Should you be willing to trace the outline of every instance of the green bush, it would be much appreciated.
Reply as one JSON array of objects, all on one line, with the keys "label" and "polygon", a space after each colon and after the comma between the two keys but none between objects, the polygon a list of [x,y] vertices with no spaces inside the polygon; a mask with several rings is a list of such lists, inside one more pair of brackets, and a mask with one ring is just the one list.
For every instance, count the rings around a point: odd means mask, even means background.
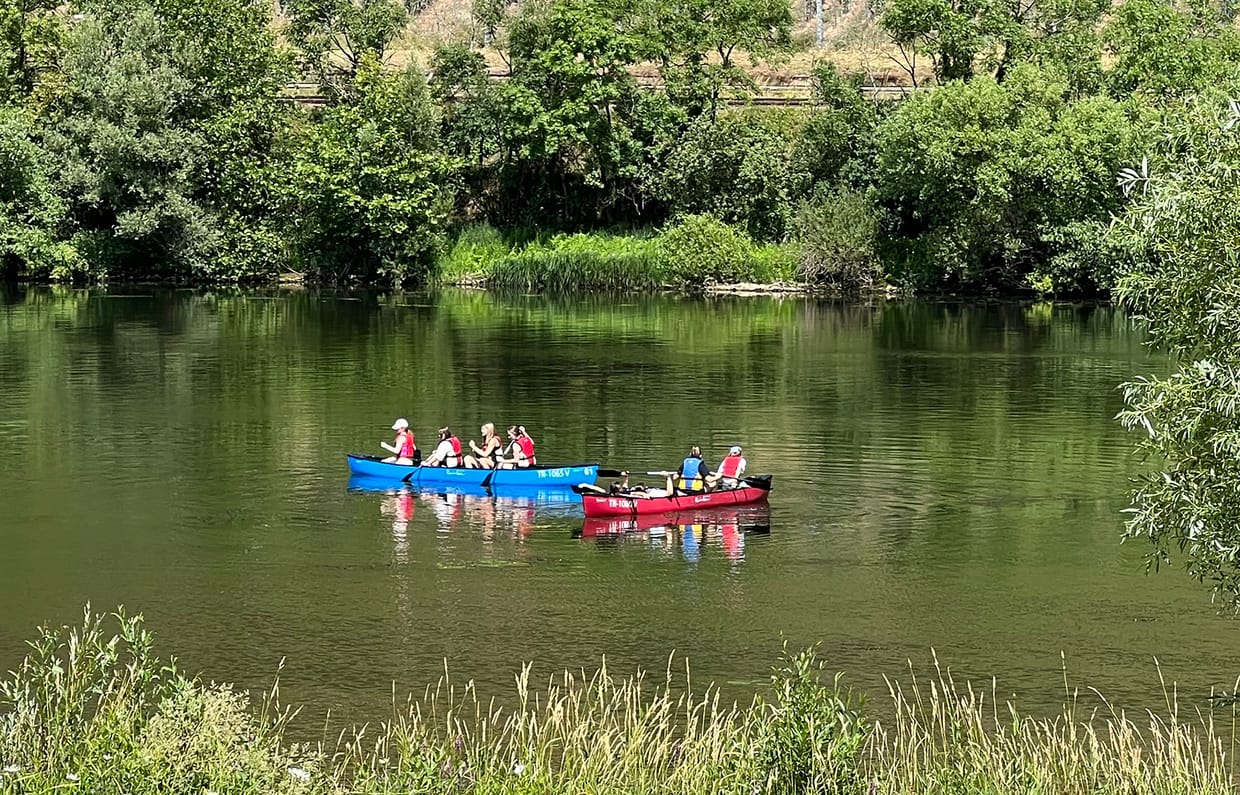
[{"label": "green bush", "polygon": [[763,714],[759,756],[761,765],[768,773],[767,792],[791,795],[810,792],[841,793],[862,792],[866,777],[862,771],[862,753],[871,729],[862,709],[862,699],[840,686],[841,675],[837,673],[829,685],[822,682],[824,663],[818,658],[816,646],[791,655],[785,645],[782,661],[771,674],[771,685],[774,695]]},{"label": "green bush", "polygon": [[750,276],[751,280],[762,283],[790,283],[798,280],[798,272],[801,255],[800,245],[789,243],[781,244],[766,244],[756,246],[753,253],[753,266]]},{"label": "green bush", "polygon": [[494,264],[508,256],[511,251],[511,247],[501,232],[486,222],[465,225],[459,232],[453,244],[435,266],[438,282],[456,284],[471,281],[484,281]]},{"label": "green bush", "polygon": [[873,287],[883,278],[876,251],[878,220],[874,209],[866,197],[854,191],[846,190],[819,201],[802,205],[796,219],[796,235],[801,247],[801,258],[797,273],[798,278],[810,284],[842,292],[855,292]]},{"label": "green bush", "polygon": [[691,215],[682,217],[665,229],[659,238],[665,271],[676,285],[692,289],[699,288],[708,283],[730,283],[752,279],[756,269],[754,244],[745,234],[710,215]]}]

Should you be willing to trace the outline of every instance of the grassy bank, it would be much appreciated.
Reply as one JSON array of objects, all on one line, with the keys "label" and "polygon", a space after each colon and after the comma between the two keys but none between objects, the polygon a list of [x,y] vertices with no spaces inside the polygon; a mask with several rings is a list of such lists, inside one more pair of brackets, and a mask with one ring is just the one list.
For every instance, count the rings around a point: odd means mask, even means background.
[{"label": "grassy bank", "polygon": [[994,690],[956,684],[945,671],[928,680],[890,683],[893,719],[889,725],[868,719],[860,700],[827,677],[812,651],[788,657],[774,670],[768,694],[743,707],[726,704],[714,688],[692,695],[687,676],[617,678],[604,668],[584,679],[566,673],[540,688],[525,669],[517,679],[517,708],[500,709],[472,687],[443,680],[389,722],[310,747],[285,742],[290,713],[275,707],[275,690],[257,711],[229,687],[204,683],[153,657],[151,637],[134,618],[104,619],[87,613],[82,626],[46,631],[31,644],[31,653],[0,689],[0,792],[255,793],[647,793],[999,793],[1116,794],[1229,793],[1233,711],[1219,727],[1209,713],[1182,718],[1172,698],[1164,714],[1131,718],[1106,709],[1080,714],[1070,693],[1062,714],[1049,719],[1032,719],[994,700]]},{"label": "grassy bank", "polygon": [[646,291],[662,289],[696,291],[722,284],[748,283],[785,286],[792,289],[808,287],[800,270],[800,251],[795,245],[755,244],[742,233],[708,217],[687,217],[661,230],[647,230],[624,234],[506,235],[485,223],[464,228],[439,263],[438,280],[444,284],[535,291]]}]

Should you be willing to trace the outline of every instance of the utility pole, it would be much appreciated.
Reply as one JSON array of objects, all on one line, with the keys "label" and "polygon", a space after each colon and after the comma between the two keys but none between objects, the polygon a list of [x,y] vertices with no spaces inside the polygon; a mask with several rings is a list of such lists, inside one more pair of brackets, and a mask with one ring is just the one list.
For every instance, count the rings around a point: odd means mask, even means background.
[{"label": "utility pole", "polygon": [[824,42],[824,19],[823,21],[824,10],[823,5],[825,0],[816,0],[816,10],[817,32],[816,38],[818,47],[821,48]]}]

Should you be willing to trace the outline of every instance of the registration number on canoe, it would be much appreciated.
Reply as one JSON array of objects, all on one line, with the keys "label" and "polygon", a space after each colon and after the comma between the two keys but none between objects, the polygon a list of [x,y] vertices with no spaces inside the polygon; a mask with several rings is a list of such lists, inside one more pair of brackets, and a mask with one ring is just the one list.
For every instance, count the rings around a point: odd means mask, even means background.
[{"label": "registration number on canoe", "polygon": [[561,478],[569,476],[571,473],[571,468],[553,468],[539,471],[539,478]]}]

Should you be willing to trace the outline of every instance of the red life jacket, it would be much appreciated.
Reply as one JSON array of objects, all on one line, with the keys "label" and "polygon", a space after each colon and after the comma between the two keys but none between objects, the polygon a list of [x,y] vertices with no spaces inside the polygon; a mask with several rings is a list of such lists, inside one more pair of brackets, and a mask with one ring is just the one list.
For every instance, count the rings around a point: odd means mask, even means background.
[{"label": "red life jacket", "polygon": [[535,450],[533,441],[529,436],[523,435],[516,439],[524,456],[531,464],[535,463]]},{"label": "red life jacket", "polygon": [[458,436],[450,436],[448,440],[451,445],[453,455],[459,457],[462,451],[462,446]]},{"label": "red life jacket", "polygon": [[743,456],[739,455],[727,455],[720,464],[719,475],[725,478],[736,479],[740,478],[740,466]]},{"label": "red life jacket", "polygon": [[412,458],[416,449],[416,445],[413,432],[406,431],[401,444],[399,456],[407,458]]}]

